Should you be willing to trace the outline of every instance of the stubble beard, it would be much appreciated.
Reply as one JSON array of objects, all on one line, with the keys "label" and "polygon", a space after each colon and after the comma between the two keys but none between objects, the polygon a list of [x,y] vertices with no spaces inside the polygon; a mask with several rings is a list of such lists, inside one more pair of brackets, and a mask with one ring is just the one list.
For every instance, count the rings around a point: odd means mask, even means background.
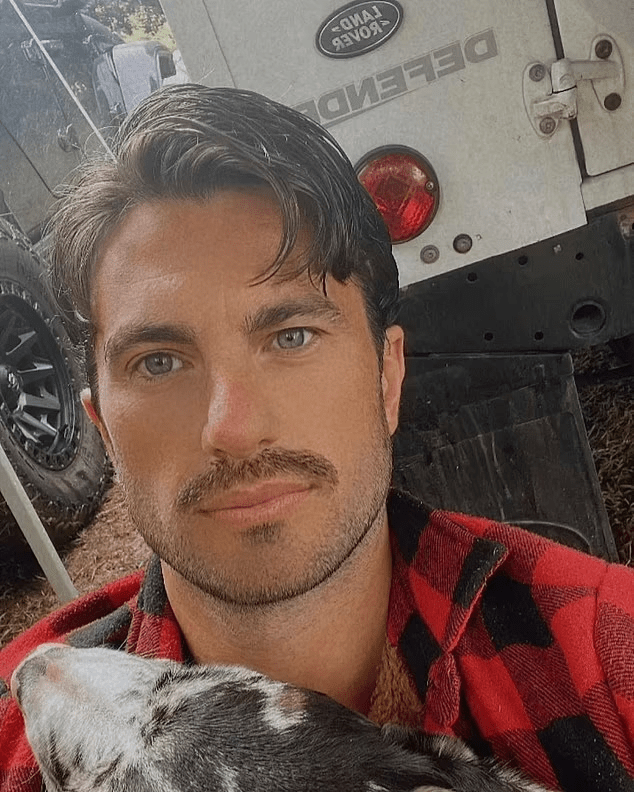
[{"label": "stubble beard", "polygon": [[[383,410],[379,409],[371,442],[366,453],[362,455],[355,478],[360,484],[339,508],[330,513],[324,525],[315,527],[324,538],[317,548],[310,548],[311,556],[292,576],[287,568],[275,578],[258,579],[258,569],[247,570],[241,575],[231,575],[222,565],[201,557],[188,539],[186,530],[175,530],[174,522],[165,520],[147,487],[120,469],[119,476],[131,520],[152,550],[181,577],[212,599],[243,610],[274,606],[302,596],[322,585],[339,571],[361,545],[379,531],[385,518],[385,506],[392,473],[392,442]],[[327,498],[337,490],[338,474],[330,462],[323,457],[305,452],[281,452],[281,459],[286,454],[295,459],[300,468],[306,462],[305,477],[321,478],[320,496]],[[243,534],[243,539],[255,548],[274,548],[287,539],[291,542],[298,541],[285,523],[281,521],[252,525]],[[175,522],[187,523],[187,509],[206,493],[203,475],[180,489],[173,510]],[[227,489],[233,482],[233,474],[225,475],[224,469],[220,475]],[[301,556],[301,545],[299,541],[295,557]],[[260,470],[256,458],[255,471]],[[314,473],[320,466],[323,472]],[[263,470],[269,470],[265,461]]]}]

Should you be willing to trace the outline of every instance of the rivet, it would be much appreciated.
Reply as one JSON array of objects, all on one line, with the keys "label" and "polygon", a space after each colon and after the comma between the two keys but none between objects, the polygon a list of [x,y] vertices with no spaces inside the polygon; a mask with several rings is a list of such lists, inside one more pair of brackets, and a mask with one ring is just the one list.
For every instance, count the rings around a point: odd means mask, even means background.
[{"label": "rivet", "polygon": [[550,135],[556,130],[557,124],[555,120],[551,117],[547,116],[547,117],[542,118],[539,124],[539,128],[542,133],[546,135]]},{"label": "rivet", "polygon": [[420,255],[421,261],[426,264],[430,264],[434,263],[439,259],[440,253],[439,249],[433,245],[427,245],[421,250]]},{"label": "rivet", "polygon": [[620,95],[616,93],[612,93],[605,97],[604,102],[604,107],[609,111],[613,111],[618,109],[622,103],[622,99]]},{"label": "rivet", "polygon": [[612,53],[613,47],[611,42],[606,39],[602,39],[596,44],[595,49],[595,53],[597,57],[601,59],[605,59],[609,58]]},{"label": "rivet", "polygon": [[532,65],[529,71],[529,76],[532,81],[538,82],[544,79],[546,72],[545,66],[540,63]]},{"label": "rivet", "polygon": [[455,238],[453,242],[453,246],[456,252],[464,254],[470,251],[472,247],[473,243],[472,239],[469,235],[465,234],[458,234]]}]

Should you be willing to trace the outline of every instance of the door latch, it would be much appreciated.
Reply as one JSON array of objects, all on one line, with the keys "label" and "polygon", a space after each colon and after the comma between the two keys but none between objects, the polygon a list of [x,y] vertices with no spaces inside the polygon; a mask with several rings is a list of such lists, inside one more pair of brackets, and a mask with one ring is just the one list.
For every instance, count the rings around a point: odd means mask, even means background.
[{"label": "door latch", "polygon": [[523,92],[525,108],[534,130],[542,137],[549,138],[554,134],[562,120],[577,118],[578,112],[577,85],[582,80],[590,81],[597,101],[605,112],[613,112],[620,106],[625,84],[623,61],[615,41],[609,35],[599,35],[592,41],[590,59],[575,61],[565,58],[554,62],[549,66],[539,62],[529,64],[523,73]]}]

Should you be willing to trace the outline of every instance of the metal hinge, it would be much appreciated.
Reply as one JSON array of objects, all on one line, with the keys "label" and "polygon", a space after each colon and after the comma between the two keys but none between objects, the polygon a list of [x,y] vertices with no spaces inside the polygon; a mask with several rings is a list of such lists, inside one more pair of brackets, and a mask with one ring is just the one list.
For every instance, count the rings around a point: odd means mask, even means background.
[{"label": "metal hinge", "polygon": [[592,41],[590,59],[581,61],[573,61],[567,58],[553,62],[550,66],[539,62],[529,64],[524,71],[523,82],[524,103],[531,123],[538,135],[547,138],[553,135],[563,120],[576,118],[578,113],[577,86],[581,80],[591,81],[597,101],[605,112],[614,112],[621,104],[624,88],[624,70],[622,57],[615,41],[609,35],[599,35]]}]

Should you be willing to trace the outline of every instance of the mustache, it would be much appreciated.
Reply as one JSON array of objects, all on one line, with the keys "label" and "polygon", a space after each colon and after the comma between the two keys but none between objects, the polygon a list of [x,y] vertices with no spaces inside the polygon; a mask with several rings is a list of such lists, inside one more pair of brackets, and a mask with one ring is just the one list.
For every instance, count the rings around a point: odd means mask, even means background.
[{"label": "mustache", "polygon": [[204,472],[191,479],[178,492],[176,502],[177,508],[186,509],[196,505],[203,500],[241,484],[251,484],[258,481],[271,479],[282,474],[289,474],[316,484],[325,484],[335,487],[339,479],[335,466],[324,456],[312,452],[272,449],[265,449],[257,455],[247,459],[237,460],[228,458],[217,461]]}]

